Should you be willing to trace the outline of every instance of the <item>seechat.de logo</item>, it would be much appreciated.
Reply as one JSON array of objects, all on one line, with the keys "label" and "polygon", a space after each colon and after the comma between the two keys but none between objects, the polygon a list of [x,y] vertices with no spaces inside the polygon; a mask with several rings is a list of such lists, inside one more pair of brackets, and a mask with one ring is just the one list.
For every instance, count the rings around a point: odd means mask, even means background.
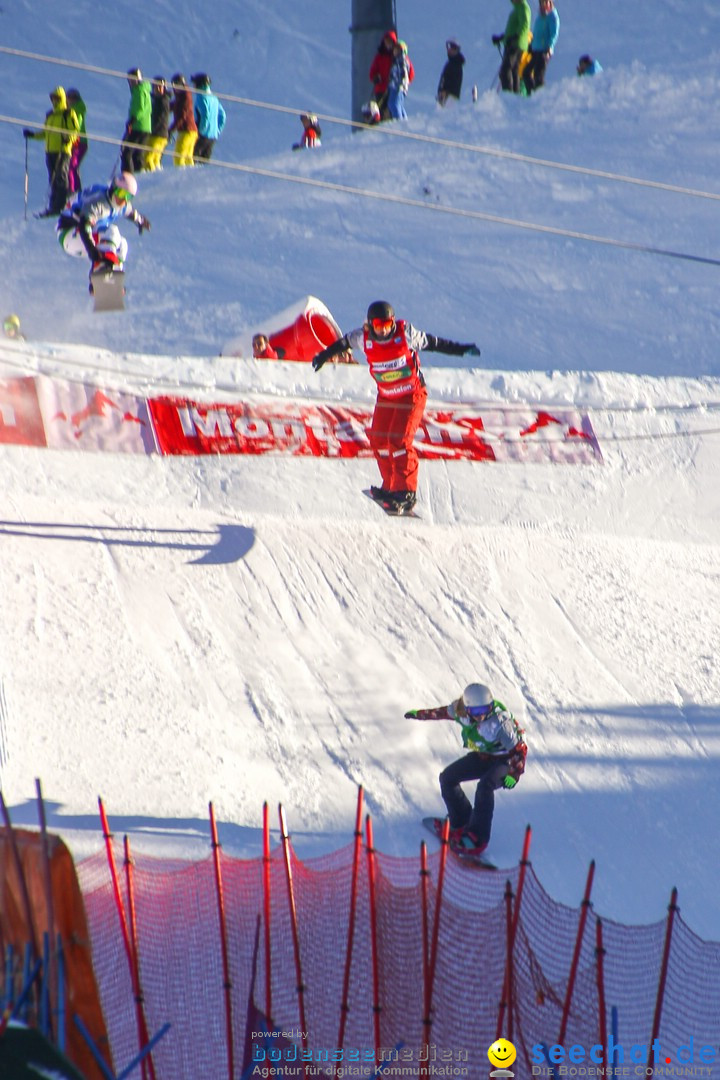
[{"label": "seechat.de logo", "polygon": [[491,1064],[495,1068],[490,1073],[490,1077],[503,1078],[514,1077],[514,1073],[510,1071],[509,1067],[513,1064],[517,1056],[515,1046],[508,1040],[501,1038],[495,1041],[488,1049],[488,1057]]}]

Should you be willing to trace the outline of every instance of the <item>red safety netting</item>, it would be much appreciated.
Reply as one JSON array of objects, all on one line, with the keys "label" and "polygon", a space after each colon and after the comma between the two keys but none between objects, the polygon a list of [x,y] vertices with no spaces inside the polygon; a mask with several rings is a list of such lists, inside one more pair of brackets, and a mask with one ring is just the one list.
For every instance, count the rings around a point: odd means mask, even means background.
[{"label": "red safety netting", "polygon": [[[343,1069],[342,1076],[371,1076],[375,1069],[377,1018],[382,1060],[397,1059],[382,1075],[418,1076],[426,1063],[429,1075],[478,1077],[488,1070],[487,1049],[500,1033],[518,1048],[515,1077],[552,1074],[537,1065],[538,1046],[555,1044],[565,1023],[563,1046],[608,1044],[614,1030],[629,1062],[630,1045],[650,1043],[666,936],[666,922],[638,928],[602,921],[604,981],[598,984],[597,919],[588,906],[582,939],[578,940],[581,912],[553,901],[529,867],[523,888],[508,987],[508,928],[515,913],[520,870],[484,874],[450,859],[445,864],[430,1018],[424,1016],[426,965],[420,860],[360,852],[354,937],[346,1009],[343,1000],[354,845],[304,863],[289,851],[301,970],[296,969],[290,896],[282,849],[275,849],[269,861],[269,898],[263,888],[263,859],[241,860],[220,854],[230,969],[235,1078],[253,1075],[253,1062],[246,1054],[248,1007],[254,970],[254,1004],[262,1014],[268,1001],[264,904],[269,903],[272,1026],[313,1055],[311,1075]],[[190,862],[135,856],[134,893],[142,1000],[150,1036],[168,1021],[173,1027],[152,1052],[157,1080],[222,1080],[229,1077],[220,924],[212,859]],[[695,1063],[700,1045],[720,1044],[720,944],[702,942],[675,916],[659,1036],[675,1064],[677,1048],[695,1039]],[[91,934],[95,970],[117,1070],[138,1052],[136,1005],[105,856],[97,855],[77,867]],[[427,927],[434,927],[441,855],[428,856]],[[272,1048],[256,1037],[256,1076],[268,1064]],[[568,981],[575,956],[574,989],[568,1001]],[[341,1054],[338,1036],[343,1015],[346,1026]],[[373,946],[372,899],[375,903],[376,950]],[[127,883],[121,873],[121,892],[127,909]],[[502,1031],[497,1030],[501,1001],[505,1001]],[[605,1032],[600,1029],[603,1004],[607,1005]],[[704,1065],[703,1077],[713,1076],[713,1065]],[[374,888],[370,889],[370,860],[374,863]],[[294,1075],[287,1063],[282,1075]]]}]

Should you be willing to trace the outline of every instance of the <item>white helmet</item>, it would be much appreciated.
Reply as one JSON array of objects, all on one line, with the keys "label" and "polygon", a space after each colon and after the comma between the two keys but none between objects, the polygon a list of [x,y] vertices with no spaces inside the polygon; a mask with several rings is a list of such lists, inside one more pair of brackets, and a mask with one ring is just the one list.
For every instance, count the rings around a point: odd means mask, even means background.
[{"label": "white helmet", "polygon": [[134,175],[129,172],[122,172],[112,179],[110,186],[110,196],[112,201],[120,205],[136,195],[138,189],[137,182]]},{"label": "white helmet", "polygon": [[490,690],[486,685],[478,683],[472,683],[467,686],[463,692],[462,698],[466,711],[469,716],[476,717],[481,716],[489,712],[493,703],[493,696]]}]

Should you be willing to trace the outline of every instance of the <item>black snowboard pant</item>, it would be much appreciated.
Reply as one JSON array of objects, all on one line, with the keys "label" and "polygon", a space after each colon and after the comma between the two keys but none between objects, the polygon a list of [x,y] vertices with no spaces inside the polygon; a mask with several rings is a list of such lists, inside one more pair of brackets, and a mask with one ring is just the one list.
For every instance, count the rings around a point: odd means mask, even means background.
[{"label": "black snowboard pant", "polygon": [[518,69],[523,50],[522,50],[516,44],[505,46],[499,73],[499,78],[501,86],[503,90],[518,93],[520,89],[520,83]]},{"label": "black snowboard pant", "polygon": [[63,152],[47,152],[46,157],[46,165],[48,173],[50,188],[48,207],[49,214],[58,214],[62,211],[69,196],[69,175],[70,159],[69,155]]},{"label": "black snowboard pant", "polygon": [[126,147],[122,147],[121,160],[121,169],[133,174],[144,170],[145,164],[145,158],[147,151],[147,142],[151,135],[140,132],[134,132],[129,134],[125,133],[123,138],[137,144],[142,144],[140,148]]},{"label": "black snowboard pant", "polygon": [[[444,769],[439,778],[441,793],[447,809],[451,829],[463,828],[473,833],[481,844],[487,843],[490,837],[494,808],[494,791],[501,786],[509,771],[507,757],[489,757],[476,752],[470,752]],[[460,786],[463,782],[478,780],[473,806]]]},{"label": "black snowboard pant", "polygon": [[543,52],[532,52],[530,61],[528,63],[523,74],[523,79],[528,95],[544,85],[547,66],[550,58]]},{"label": "black snowboard pant", "polygon": [[216,140],[203,136],[199,135],[194,150],[194,159],[196,163],[208,162],[211,158],[214,146]]}]

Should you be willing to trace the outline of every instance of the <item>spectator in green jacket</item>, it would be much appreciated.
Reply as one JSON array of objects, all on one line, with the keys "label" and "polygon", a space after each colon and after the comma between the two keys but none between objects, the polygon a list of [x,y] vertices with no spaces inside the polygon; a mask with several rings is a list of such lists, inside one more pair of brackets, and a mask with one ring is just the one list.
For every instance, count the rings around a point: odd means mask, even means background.
[{"label": "spectator in green jacket", "polygon": [[82,188],[79,171],[80,165],[88,149],[88,141],[86,135],[86,117],[87,107],[79,92],[76,88],[69,88],[66,93],[68,106],[75,112],[79,122],[80,137],[74,144],[71,152],[69,172],[69,189],[71,193],[79,192]]},{"label": "spectator in green jacket", "polygon": [[519,65],[522,54],[527,50],[530,38],[531,16],[531,11],[527,0],[511,0],[513,9],[509,17],[503,34],[491,36],[494,45],[503,45],[503,52],[499,75],[502,90],[519,93],[520,89]]},{"label": "spectator in green jacket", "polygon": [[122,141],[128,141],[141,146],[123,147],[121,157],[121,170],[132,173],[144,170],[146,149],[152,129],[152,106],[150,81],[143,78],[139,67],[128,70],[128,84],[131,95],[128,117]]},{"label": "spectator in green jacket", "polygon": [[58,86],[49,94],[52,107],[46,114],[44,122],[44,130],[23,129],[24,138],[45,139],[46,162],[50,189],[48,206],[41,216],[55,216],[62,210],[69,196],[69,172],[71,155],[80,127],[76,113],[68,106],[65,88]]}]

